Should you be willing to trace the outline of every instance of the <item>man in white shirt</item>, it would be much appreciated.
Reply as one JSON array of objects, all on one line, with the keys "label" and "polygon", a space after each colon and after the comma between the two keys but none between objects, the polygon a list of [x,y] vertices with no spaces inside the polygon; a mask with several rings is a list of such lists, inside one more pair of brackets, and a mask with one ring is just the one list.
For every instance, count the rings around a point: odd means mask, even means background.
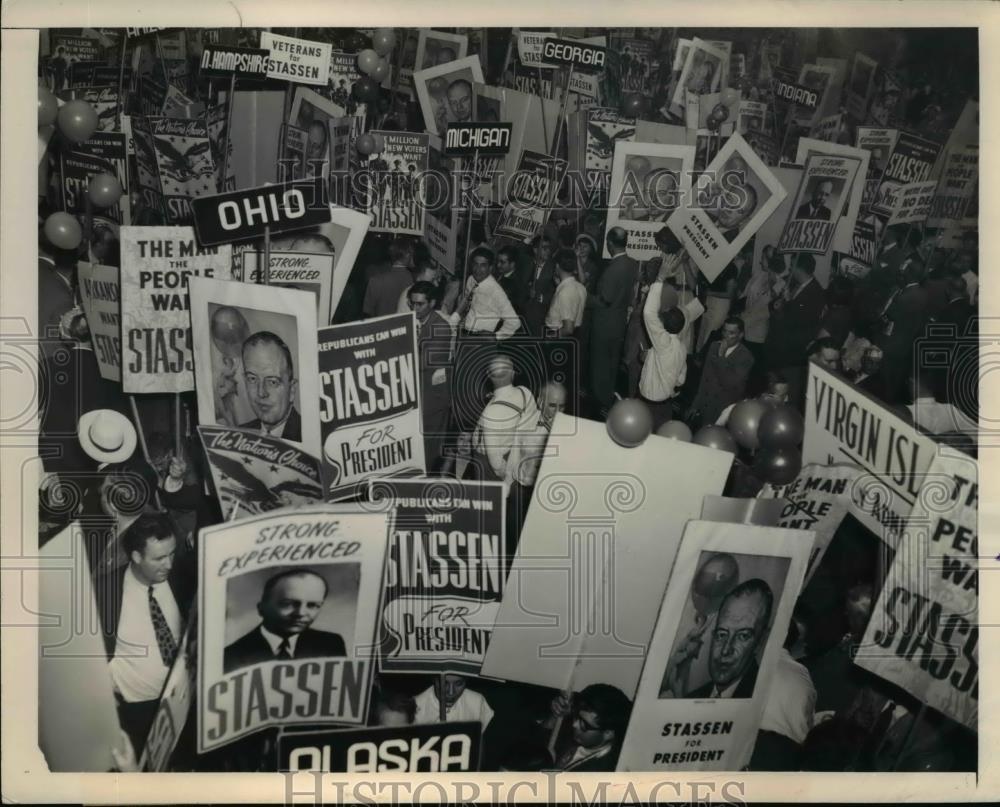
[{"label": "man in white shirt", "polygon": [[[494,712],[481,694],[467,688],[467,680],[463,675],[445,674],[435,678],[433,685],[415,696],[416,708],[414,724],[423,724],[449,722],[479,721],[485,731],[492,719]],[[445,719],[441,720],[441,702],[443,698]]]},{"label": "man in white shirt", "polygon": [[130,562],[101,578],[95,590],[113,687],[119,702],[119,718],[137,753],[141,754],[148,732],[156,713],[161,693],[177,654],[190,601],[190,582],[184,574],[172,574],[177,544],[172,525],[165,513],[148,513],[140,516],[123,534],[122,543]]},{"label": "man in white shirt", "polygon": [[486,247],[479,247],[470,254],[470,275],[463,297],[454,316],[463,333],[474,336],[493,336],[497,342],[511,337],[520,327],[520,321],[507,295],[493,276],[494,253]]},{"label": "man in white shirt", "polygon": [[965,434],[977,441],[978,425],[952,404],[938,402],[929,381],[924,373],[915,373],[911,379],[911,386],[913,402],[907,406],[915,424],[931,434],[938,435],[955,432]]},{"label": "man in white shirt", "polygon": [[547,336],[572,336],[582,324],[587,297],[587,289],[576,277],[576,256],[570,249],[562,249],[556,254],[555,263],[557,285],[545,321]]},{"label": "man in white shirt", "polygon": [[514,365],[509,356],[501,355],[493,358],[489,365],[489,380],[495,390],[482,412],[473,433],[472,446],[477,455],[481,479],[503,482],[508,493],[515,474],[520,464],[522,436],[530,434],[537,426],[539,414],[535,399],[527,388],[513,385]]}]

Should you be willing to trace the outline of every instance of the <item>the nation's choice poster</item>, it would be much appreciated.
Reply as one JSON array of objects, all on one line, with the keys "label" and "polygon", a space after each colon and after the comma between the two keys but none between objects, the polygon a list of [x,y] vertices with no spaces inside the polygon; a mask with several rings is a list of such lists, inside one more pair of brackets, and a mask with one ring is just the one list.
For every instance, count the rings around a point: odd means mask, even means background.
[{"label": "the nation's choice poster", "polygon": [[405,480],[379,479],[370,481],[369,501],[387,510],[395,509],[396,514],[387,557],[384,600],[380,623],[380,670],[384,672],[449,672],[474,675],[480,672],[500,603],[506,570],[505,541],[505,497],[502,483],[431,479]]},{"label": "the nation's choice poster", "polygon": [[190,224],[193,220],[191,199],[216,194],[216,171],[212,155],[207,123],[204,118],[188,119],[153,117],[148,120],[163,202],[163,208],[167,224]]},{"label": "the nation's choice poster", "polygon": [[277,741],[278,771],[340,773],[433,773],[478,771],[480,761],[482,726],[478,721],[411,725],[315,730],[291,728],[280,733]]},{"label": "the nation's choice poster", "polygon": [[315,301],[311,294],[297,289],[252,285],[239,282],[197,278],[191,283],[191,326],[194,345],[199,424],[237,427],[294,443],[298,447],[314,452],[320,441]]},{"label": "the nation's choice poster", "polygon": [[837,228],[847,206],[861,166],[861,158],[814,153],[806,157],[798,190],[792,206],[790,215],[778,244],[778,251],[782,253],[808,253],[822,255],[831,249]]},{"label": "the nation's choice poster", "polygon": [[895,548],[919,494],[921,482],[938,449],[936,442],[890,411],[881,402],[859,390],[840,376],[810,361],[806,400],[803,463],[810,464],[852,463],[860,466],[864,471],[850,487],[850,513],[891,547]]},{"label": "the nation's choice poster", "polygon": [[[814,535],[808,531],[693,520],[687,524],[653,632],[617,766],[617,771],[738,771],[746,765],[752,753],[779,652],[785,640],[794,604],[800,591]],[[752,615],[752,628],[745,625]]]},{"label": "the nation's choice poster", "polygon": [[767,167],[739,134],[734,133],[703,172],[694,178],[692,196],[668,218],[667,224],[682,243],[708,281],[712,282],[781,203],[787,192],[772,171]]},{"label": "the nation's choice poster", "polygon": [[77,263],[80,300],[87,320],[91,342],[101,377],[111,381],[121,382],[121,339],[119,267],[86,263],[81,261]]},{"label": "the nation's choice poster", "polygon": [[197,426],[224,522],[277,509],[323,502],[323,490],[320,461],[291,442],[252,431],[218,426]]},{"label": "the nation's choice poster", "polygon": [[[358,506],[313,506],[283,510],[201,530],[199,539],[198,664],[198,750],[201,754],[270,726],[331,722],[361,725],[366,719],[374,661],[374,635],[382,585],[383,567],[391,517],[386,513],[365,512]],[[290,614],[281,604],[289,599],[310,603],[307,609]]]},{"label": "the nation's choice poster", "polygon": [[837,463],[832,465],[810,464],[803,467],[795,480],[786,485],[765,484],[758,494],[759,499],[774,499],[782,502],[782,508],[775,526],[791,529],[812,530],[815,534],[815,542],[809,560],[805,577],[806,584],[820,562],[849,508],[852,485],[863,472],[859,466],[846,463]]},{"label": "the nation's choice poster", "polygon": [[[629,256],[638,260],[648,260],[660,254],[655,242],[655,235],[666,226],[666,221],[691,195],[691,175],[694,163],[695,147],[687,146],[631,142],[622,140],[615,144],[608,199],[607,229],[618,226],[623,228],[628,236],[626,251]],[[605,242],[604,257],[609,259],[610,255]]]},{"label": "the nation's choice poster", "polygon": [[319,329],[318,339],[319,361],[319,421],[322,438],[322,454],[327,501],[349,497],[361,492],[358,485],[373,477],[400,476],[421,476],[426,472],[419,401],[419,369],[417,361],[415,320],[412,314],[398,314]]},{"label": "the nation's choice poster", "polygon": [[121,227],[121,334],[123,388],[125,393],[184,392],[194,389],[193,347],[190,322],[188,284],[192,276],[227,280],[231,274],[231,246],[201,248],[191,227]]},{"label": "the nation's choice poster", "polygon": [[522,151],[518,167],[507,187],[507,200],[494,230],[494,235],[527,242],[539,235],[544,228],[553,205],[557,191],[566,167],[566,161],[526,149]]},{"label": "the nation's choice poster", "polygon": [[901,187],[911,183],[929,180],[941,146],[935,142],[921,138],[906,131],[901,131],[889,156],[873,200],[871,206],[875,212],[890,215],[897,204],[896,196]]},{"label": "the nation's choice poster", "polygon": [[636,133],[636,118],[626,117],[618,110],[606,108],[591,108],[580,113],[578,117],[587,129],[580,139],[584,145],[583,166],[586,186],[593,200],[606,200],[609,191],[612,163],[618,142],[634,140]]},{"label": "the nation's choice poster", "polygon": [[943,447],[923,479],[923,484],[854,661],[860,666],[892,682],[936,710],[974,731],[978,730],[978,643],[980,630],[978,595],[978,527],[979,481],[977,461],[966,455]]},{"label": "the nation's choice poster", "polygon": [[423,176],[428,166],[428,137],[427,133],[379,131],[371,133],[384,139],[385,147],[381,153],[371,155],[363,179],[365,183],[365,209],[371,218],[370,229],[374,232],[387,232],[403,235],[423,236],[425,208],[423,189],[424,181]]}]

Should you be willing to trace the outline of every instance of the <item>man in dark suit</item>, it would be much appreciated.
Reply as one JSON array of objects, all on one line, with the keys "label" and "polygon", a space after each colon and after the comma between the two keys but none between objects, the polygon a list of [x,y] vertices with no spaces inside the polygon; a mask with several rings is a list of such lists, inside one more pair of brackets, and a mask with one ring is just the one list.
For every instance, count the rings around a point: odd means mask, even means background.
[{"label": "man in dark suit", "polygon": [[807,362],[807,349],[819,329],[825,302],[825,292],[814,278],[815,258],[807,254],[798,254],[792,265],[790,289],[785,297],[775,301],[764,349],[764,353],[768,369],[780,371],[787,376],[793,376],[795,368],[805,366]]},{"label": "man in dark suit", "polygon": [[946,280],[946,290],[947,300],[941,311],[935,319],[938,323],[955,325],[955,336],[961,336],[965,334],[970,320],[975,312],[968,298],[967,283],[964,277],[957,275],[949,275]]},{"label": "man in dark suit", "polygon": [[593,309],[590,348],[590,391],[599,416],[603,417],[613,402],[618,368],[624,343],[628,311],[639,269],[637,261],[626,255],[627,233],[622,227],[613,227],[607,234],[606,241],[611,258],[600,278],[595,292],[590,299]]},{"label": "man in dark suit", "polygon": [[[526,314],[526,308],[529,298],[526,267],[520,264],[517,248],[506,246],[499,249],[496,256],[496,279],[512,304],[519,317],[524,319]],[[553,280],[553,290],[555,285]]]},{"label": "man in dark suit", "polygon": [[928,295],[922,284],[926,268],[920,258],[915,255],[907,259],[902,268],[902,284],[890,297],[882,312],[885,328],[877,343],[884,355],[881,372],[885,386],[886,403],[899,404],[904,402],[907,391],[907,377],[912,371],[912,360],[915,340],[923,333],[927,321]]},{"label": "man in dark suit", "polygon": [[270,577],[265,584],[257,608],[262,621],[258,626],[225,648],[224,655],[224,673],[265,661],[346,656],[346,646],[340,634],[310,628],[322,607],[328,593],[326,579],[305,567],[282,572]]},{"label": "man in dark suit", "polygon": [[[751,578],[734,587],[722,601],[712,633],[708,662],[709,682],[681,695],[676,692],[682,685],[670,676],[671,671],[685,665],[672,663],[664,680],[664,689],[673,693],[674,697],[693,698],[752,698],[758,671],[758,652],[766,642],[773,608],[774,596],[769,584],[760,578]],[[679,654],[689,655],[689,646],[682,646]]]},{"label": "man in dark suit", "polygon": [[555,266],[553,256],[553,243],[547,235],[537,237],[533,243],[534,252],[527,279],[527,293],[522,311],[517,309],[517,303],[512,301],[519,315],[523,316],[529,335],[539,338],[544,337],[545,319],[555,292]]},{"label": "man in dark suit", "polygon": [[183,569],[174,562],[177,544],[173,525],[166,513],[145,513],[129,526],[120,538],[130,563],[98,578],[95,592],[111,678],[118,703],[119,721],[131,740],[137,755],[141,754],[149,729],[157,712],[161,693],[178,652],[194,591],[196,575],[193,569]]},{"label": "man in dark suit", "polygon": [[743,342],[744,322],[738,317],[728,317],[723,324],[721,339],[712,343],[706,348],[704,364],[697,392],[691,406],[692,412],[701,412],[702,424],[714,424],[726,407],[743,399],[746,391],[747,381],[754,362],[753,355]]},{"label": "man in dark suit", "polygon": [[258,417],[251,421],[241,424],[241,428],[257,430],[264,434],[300,443],[302,439],[300,416],[293,404],[297,388],[290,349],[280,337],[268,331],[260,331],[248,337],[243,346],[242,353],[245,381],[251,408]]},{"label": "man in dark suit", "polygon": [[433,472],[442,456],[442,450],[448,427],[450,413],[454,351],[452,327],[445,317],[433,308],[436,292],[432,282],[418,281],[408,291],[409,308],[415,313],[417,332],[417,351],[421,376],[420,389],[421,398],[420,403],[426,466],[429,471]]},{"label": "man in dark suit", "polygon": [[825,204],[833,190],[833,183],[829,180],[822,180],[815,187],[810,201],[803,204],[798,208],[795,218],[800,219],[830,221],[833,212]]}]

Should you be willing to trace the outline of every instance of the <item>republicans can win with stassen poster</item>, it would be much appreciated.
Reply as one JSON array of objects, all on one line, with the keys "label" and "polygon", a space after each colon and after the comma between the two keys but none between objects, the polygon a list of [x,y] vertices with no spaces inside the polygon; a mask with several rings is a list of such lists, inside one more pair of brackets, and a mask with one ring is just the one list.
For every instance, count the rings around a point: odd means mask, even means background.
[{"label": "republicans can win with stassen poster", "polygon": [[414,476],[426,473],[420,413],[415,321],[412,314],[399,314],[319,329],[320,417],[324,471],[328,501],[346,498],[357,492],[354,488],[369,477]]}]

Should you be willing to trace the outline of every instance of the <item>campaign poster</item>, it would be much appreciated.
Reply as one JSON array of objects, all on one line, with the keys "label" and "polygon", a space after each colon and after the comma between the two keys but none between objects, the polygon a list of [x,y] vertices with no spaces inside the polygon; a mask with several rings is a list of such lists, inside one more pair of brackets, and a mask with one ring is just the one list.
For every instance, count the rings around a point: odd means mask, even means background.
[{"label": "campaign poster", "polygon": [[977,185],[979,160],[979,146],[967,145],[957,147],[949,151],[945,158],[943,168],[927,221],[927,226],[939,228],[950,222],[962,221],[976,190]]},{"label": "campaign poster", "polygon": [[[272,250],[270,254],[269,270],[267,276],[270,284],[274,286],[294,288],[309,292],[315,297],[318,323],[328,324],[332,316],[330,305],[334,265],[334,255],[327,253],[312,253],[289,250]],[[238,270],[234,270],[234,279],[249,283],[260,284],[264,282],[263,253],[255,250],[241,252]]]},{"label": "campaign poster", "polygon": [[753,151],[739,133],[732,135],[701,175],[695,176],[691,198],[667,219],[667,225],[681,241],[704,276],[711,283],[782,202],[787,192],[774,174]]},{"label": "campaign poster", "polygon": [[452,205],[452,169],[453,161],[443,155],[441,139],[431,135],[429,139],[428,160],[429,174],[438,179],[433,190],[428,188],[426,196],[427,212],[425,219],[424,238],[432,257],[441,267],[456,267],[458,233],[460,226],[460,217],[458,212]]},{"label": "campaign poster", "polygon": [[363,492],[359,486],[371,477],[421,476],[426,472],[419,401],[419,368],[416,357],[416,331],[414,316],[409,312],[324,328],[319,330],[319,417],[327,501]]},{"label": "campaign poster", "polygon": [[424,201],[424,176],[428,166],[429,136],[425,133],[386,131],[373,132],[386,142],[382,153],[370,155],[363,178],[365,183],[365,208],[371,219],[370,229],[374,232],[389,232],[401,235],[422,235],[424,230],[425,205]]},{"label": "campaign poster", "polygon": [[466,58],[468,51],[468,37],[463,34],[449,33],[428,29],[420,29],[418,33],[417,46],[414,68],[418,71]]},{"label": "campaign poster", "polygon": [[586,127],[585,140],[584,170],[585,184],[591,199],[600,204],[602,199],[606,203],[609,191],[613,160],[618,142],[632,142],[636,135],[636,118],[624,116],[619,110],[608,108],[592,108],[583,112]]},{"label": "campaign poster", "polygon": [[216,194],[216,170],[212,156],[207,124],[204,118],[192,119],[182,119],[163,117],[154,117],[148,119],[167,224],[192,224],[194,217],[191,206],[191,199]]},{"label": "campaign poster", "polygon": [[766,484],[758,494],[758,499],[771,499],[781,501],[782,507],[778,520],[772,525],[788,529],[810,530],[815,533],[815,542],[807,564],[804,582],[807,584],[821,561],[835,533],[849,509],[852,486],[863,470],[855,464],[838,463],[833,465],[810,464],[803,467],[795,480],[785,485]]},{"label": "campaign poster", "polygon": [[46,69],[49,75],[50,85],[53,92],[59,92],[67,87],[70,70],[76,62],[89,62],[96,61],[100,56],[100,48],[97,40],[89,37],[52,34],[50,41],[50,55],[47,61]]},{"label": "campaign poster", "polygon": [[502,598],[506,569],[505,530],[506,498],[502,482],[466,482],[444,479],[397,480],[371,479],[368,495],[372,505],[389,510],[395,508],[395,519],[387,557],[384,602],[379,625],[380,672],[446,672],[479,675]]},{"label": "campaign poster", "polygon": [[897,552],[855,658],[855,664],[897,685],[932,708],[974,731],[978,731],[979,635],[978,464],[973,458],[944,447],[930,466],[908,520],[905,536]]},{"label": "campaign poster", "polygon": [[224,521],[229,521],[286,507],[323,503],[323,490],[320,461],[288,441],[254,431],[217,426],[197,426]]},{"label": "campaign poster", "polygon": [[[86,142],[77,145],[71,153],[84,154],[102,161],[102,171],[115,176],[119,181],[123,189],[122,197],[116,204],[95,212],[119,224],[131,224],[129,191],[131,187],[128,166],[128,151],[126,135],[121,132],[95,132]],[[83,190],[83,186],[77,183],[77,197],[79,203]]]},{"label": "campaign poster", "polygon": [[897,129],[891,129],[864,127],[858,126],[857,131],[857,148],[868,151],[870,155],[869,164],[862,204],[864,208],[870,207],[876,198],[879,183],[888,163],[888,158],[893,149],[899,133]]},{"label": "campaign poster", "polygon": [[281,145],[281,156],[279,160],[279,166],[278,177],[280,182],[288,182],[304,178],[306,174],[306,158],[309,131],[284,122],[281,127],[280,141]]},{"label": "campaign poster", "polygon": [[131,226],[121,228],[121,303],[123,388],[125,393],[184,392],[194,390],[193,351],[189,308],[189,280],[194,277],[215,278],[227,281],[231,275],[231,246],[200,248],[190,227],[147,227]]},{"label": "campaign poster", "polygon": [[851,487],[850,512],[891,548],[895,548],[904,531],[907,519],[920,493],[920,484],[938,449],[936,442],[893,413],[880,402],[859,390],[841,377],[811,361],[807,386],[803,459],[804,464],[854,463],[865,471]]},{"label": "campaign poster", "polygon": [[838,273],[857,279],[862,279],[868,274],[875,264],[879,240],[875,224],[877,217],[870,215],[859,216],[855,223],[849,248],[846,253],[839,253],[838,267]]},{"label": "campaign poster", "polygon": [[[603,423],[556,414],[537,476],[533,500],[524,524],[482,670],[482,675],[576,692],[592,683],[612,684],[633,699],[685,524],[699,517],[704,496],[721,494],[733,460],[733,454],[653,435],[634,449],[620,446],[609,437]],[[525,648],[546,647],[544,653],[523,652]]]},{"label": "campaign poster", "polygon": [[[232,140],[226,138],[227,116],[227,106],[223,104],[218,104],[206,110],[206,120],[213,162],[215,167],[215,187],[217,192],[224,192],[235,189],[235,165],[232,152],[233,148]],[[228,158],[225,154],[228,145]],[[225,169],[226,176],[221,175]]]},{"label": "campaign poster", "polygon": [[139,771],[165,772],[189,716],[196,681],[197,635],[197,607],[193,607],[178,648],[178,653],[166,681],[156,713],[146,739],[142,754],[139,760]]},{"label": "campaign poster", "polygon": [[[164,204],[156,151],[150,127],[150,119],[144,116],[130,116],[128,125],[132,135],[131,140],[134,147],[136,162],[136,179],[146,220],[140,223],[156,224],[164,222]],[[138,216],[137,223],[141,222]]]},{"label": "campaign poster", "polygon": [[862,167],[861,158],[815,153],[806,158],[797,194],[792,206],[792,211],[778,244],[778,252],[805,253],[823,255],[831,249],[838,224],[849,204],[855,181]]},{"label": "campaign poster", "polygon": [[809,531],[692,520],[685,529],[651,640],[617,767],[617,771],[733,771],[742,769],[750,759],[770,688],[772,671],[785,639],[794,604],[800,591],[813,536]]},{"label": "campaign poster", "polygon": [[[353,507],[310,506],[297,509],[285,509],[201,530],[199,543],[198,662],[198,752],[204,753],[270,726],[329,722],[360,724],[366,720],[374,661],[374,642],[390,516]],[[306,605],[291,612],[281,604],[292,598]]]},{"label": "campaign poster", "polygon": [[108,160],[79,150],[59,155],[63,209],[75,216],[85,236],[77,252],[85,259],[101,264],[118,264],[120,259],[120,228],[127,203],[127,198],[106,209],[91,209],[88,223],[87,197],[89,181],[94,176],[101,173],[117,174],[117,167]]},{"label": "campaign poster", "polygon": [[121,340],[119,267],[77,262],[80,300],[87,319],[91,341],[101,377],[109,381],[121,382]]},{"label": "campaign poster", "polygon": [[306,177],[326,176],[329,171],[330,151],[330,122],[346,116],[346,110],[316,92],[305,87],[297,87],[288,120],[292,125],[307,132],[305,149],[306,153]]},{"label": "campaign poster", "polygon": [[283,80],[296,84],[302,84],[322,87],[328,84],[332,44],[310,41],[262,31],[260,35],[260,48],[269,50],[268,69],[267,74],[269,78]]},{"label": "campaign poster", "polygon": [[832,115],[821,118],[813,125],[810,133],[813,139],[827,142],[836,143],[840,141],[842,134],[846,131],[845,116],[841,113]]},{"label": "campaign poster", "polygon": [[801,68],[797,80],[797,84],[814,92],[818,100],[815,107],[796,107],[794,113],[796,119],[810,125],[814,125],[823,110],[827,108],[827,97],[830,92],[835,72],[834,68],[817,64],[804,64]]},{"label": "campaign poster", "polygon": [[745,136],[750,132],[758,132],[765,133],[771,131],[771,124],[769,120],[768,106],[766,103],[748,100],[741,100],[737,112],[737,130],[740,134]]},{"label": "campaign poster", "polygon": [[917,182],[928,181],[940,150],[940,144],[916,136],[905,131],[901,131],[890,154],[871,205],[873,211],[887,215],[891,214],[897,203],[897,195],[902,186]]},{"label": "campaign poster", "polygon": [[478,721],[430,724],[317,730],[283,730],[278,738],[278,771],[337,773],[423,773],[468,772],[479,770],[482,726]]},{"label": "campaign poster", "polygon": [[858,122],[866,121],[869,103],[876,78],[877,62],[861,52],[856,52],[851,66],[846,88],[848,114]]},{"label": "campaign poster", "polygon": [[653,42],[644,39],[628,38],[616,39],[615,48],[619,54],[621,88],[623,93],[638,93],[644,95],[652,95],[652,88],[655,53]]},{"label": "campaign poster", "polygon": [[294,443],[297,448],[315,449],[320,441],[316,339],[316,311],[313,295],[297,289],[252,285],[236,281],[196,278],[191,283],[191,326],[194,345],[199,424],[241,428]]},{"label": "campaign poster", "polygon": [[163,116],[177,118],[191,118],[202,115],[206,109],[203,101],[196,101],[178,89],[174,84],[168,86],[163,106]]},{"label": "campaign poster", "polygon": [[893,211],[888,220],[886,227],[898,224],[914,224],[924,222],[930,213],[938,181],[931,180],[906,184],[899,187],[895,194],[896,201]]},{"label": "campaign poster", "polygon": [[115,86],[91,86],[68,90],[60,94],[61,100],[82,100],[90,104],[97,114],[98,122],[97,132],[112,132],[118,130],[118,115],[121,110],[118,98],[118,88],[116,83]]},{"label": "campaign poster", "polygon": [[362,77],[357,60],[357,54],[339,51],[331,51],[329,81],[328,90],[330,98],[334,104],[344,109],[346,114],[352,115],[365,108],[365,104],[359,104],[352,92],[353,84]]},{"label": "campaign poster", "polygon": [[473,112],[473,84],[485,82],[478,57],[469,56],[464,58],[416,71],[413,76],[414,84],[427,132],[445,137],[448,123],[471,121]]},{"label": "campaign poster", "polygon": [[501,213],[493,234],[526,243],[541,233],[547,221],[566,167],[566,161],[541,153],[525,149],[521,154],[517,170],[507,185],[507,201]]},{"label": "campaign poster", "polygon": [[[628,235],[626,251],[629,256],[639,260],[648,260],[660,254],[653,237],[666,226],[667,221],[690,197],[695,148],[691,146],[667,145],[619,141],[615,146],[608,201],[607,228],[621,226]],[[603,256],[608,259],[611,255],[605,242]]]},{"label": "campaign poster", "polygon": [[685,61],[675,88],[671,104],[679,111],[684,109],[686,94],[697,95],[717,92],[721,88],[722,76],[726,55],[725,51],[714,47],[710,43],[695,37],[686,55]]}]

